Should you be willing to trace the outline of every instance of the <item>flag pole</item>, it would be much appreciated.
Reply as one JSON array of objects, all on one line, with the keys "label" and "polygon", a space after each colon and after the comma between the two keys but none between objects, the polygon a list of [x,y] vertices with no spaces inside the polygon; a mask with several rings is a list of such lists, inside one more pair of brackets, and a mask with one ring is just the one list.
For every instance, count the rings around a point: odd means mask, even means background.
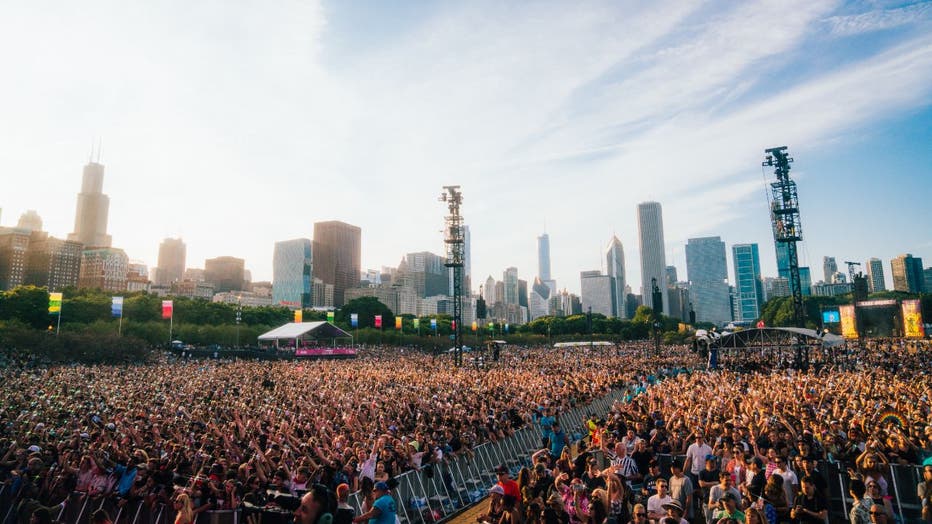
[{"label": "flag pole", "polygon": [[58,336],[60,329],[61,313],[61,309],[59,309],[57,318],[56,335],[57,336]]},{"label": "flag pole", "polygon": [[118,330],[118,335],[121,336],[122,336],[122,325],[123,315],[122,306],[121,308],[119,321]]}]

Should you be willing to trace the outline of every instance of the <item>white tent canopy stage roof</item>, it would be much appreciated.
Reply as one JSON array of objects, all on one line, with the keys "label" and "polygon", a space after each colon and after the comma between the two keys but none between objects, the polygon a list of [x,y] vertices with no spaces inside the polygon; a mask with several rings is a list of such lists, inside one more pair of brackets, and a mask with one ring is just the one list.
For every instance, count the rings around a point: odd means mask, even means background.
[{"label": "white tent canopy stage roof", "polygon": [[276,328],[263,334],[258,337],[259,341],[289,340],[310,338],[315,339],[352,338],[351,335],[338,327],[326,321],[317,321],[315,322],[289,323]]}]

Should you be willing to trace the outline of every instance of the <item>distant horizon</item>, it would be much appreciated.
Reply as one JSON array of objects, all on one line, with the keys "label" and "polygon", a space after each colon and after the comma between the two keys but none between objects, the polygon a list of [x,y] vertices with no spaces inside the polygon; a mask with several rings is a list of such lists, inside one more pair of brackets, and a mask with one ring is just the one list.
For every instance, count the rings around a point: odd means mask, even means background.
[{"label": "distant horizon", "polygon": [[719,235],[728,247],[729,281],[735,279],[730,245],[758,243],[763,275],[777,275],[766,193],[773,173],[761,167],[765,149],[786,145],[795,160],[791,174],[798,185],[803,232],[800,261],[819,281],[823,254],[841,261],[881,258],[889,287],[891,258],[909,252],[932,265],[932,73],[932,2],[892,4],[849,0],[751,0],[739,3],[600,1],[569,7],[564,2],[504,3],[485,0],[454,4],[409,0],[387,4],[314,0],[276,4],[159,2],[145,5],[96,0],[51,8],[30,3],[0,5],[0,59],[17,80],[0,84],[0,205],[3,225],[12,225],[26,209],[36,209],[50,234],[64,238],[72,231],[83,162],[98,158],[106,168],[103,192],[110,196],[109,229],[113,245],[154,268],[162,238],[184,238],[190,268],[218,255],[244,258],[255,280],[271,280],[274,241],[312,237],[313,222],[336,219],[362,227],[362,270],[396,265],[406,252],[444,252],[441,231],[446,208],[437,199],[444,185],[460,184],[464,197],[462,213],[471,230],[473,282],[517,266],[521,278],[532,281],[538,269],[536,236],[545,231],[550,235],[552,280],[578,294],[580,271],[604,269],[604,248],[615,233],[624,246],[627,282],[641,293],[636,204],[648,200],[662,203],[667,262],[686,280],[684,246],[689,238]]}]

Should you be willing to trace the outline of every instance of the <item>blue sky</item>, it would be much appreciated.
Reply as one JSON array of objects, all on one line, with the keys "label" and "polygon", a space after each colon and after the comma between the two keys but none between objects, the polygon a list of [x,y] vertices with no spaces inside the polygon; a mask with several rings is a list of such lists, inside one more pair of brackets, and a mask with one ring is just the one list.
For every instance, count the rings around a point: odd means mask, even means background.
[{"label": "blue sky", "polygon": [[75,197],[91,144],[102,139],[113,244],[154,266],[161,238],[182,235],[188,246],[188,266],[201,267],[205,258],[223,255],[243,256],[256,279],[270,279],[273,242],[311,235],[313,221],[340,219],[363,227],[363,268],[396,265],[405,252],[441,249],[442,206],[436,200],[445,184],[461,184],[465,195],[464,214],[472,229],[474,282],[516,265],[522,278],[533,279],[537,269],[535,237],[546,229],[551,238],[553,274],[559,286],[578,292],[580,271],[601,267],[603,249],[614,232],[624,243],[630,285],[637,291],[640,282],[635,204],[650,199],[663,203],[668,262],[686,274],[684,246],[689,237],[719,235],[728,243],[760,242],[764,274],[776,273],[760,162],[765,148],[787,144],[795,160],[806,240],[801,252],[818,279],[823,255],[861,261],[911,252],[932,265],[932,124],[932,2],[861,1],[623,2],[199,2],[165,1],[142,4],[103,0],[77,4],[43,1],[0,5],[0,59],[11,80],[0,84],[0,225],[12,225],[24,210],[37,209],[50,233],[62,237],[73,229]]}]

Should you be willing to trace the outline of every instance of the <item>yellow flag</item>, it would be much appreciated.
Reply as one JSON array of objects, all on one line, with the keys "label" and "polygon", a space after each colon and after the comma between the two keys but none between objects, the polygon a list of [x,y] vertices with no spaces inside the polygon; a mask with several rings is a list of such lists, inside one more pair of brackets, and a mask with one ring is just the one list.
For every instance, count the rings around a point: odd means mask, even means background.
[{"label": "yellow flag", "polygon": [[303,321],[303,310],[299,309],[294,311],[294,322],[297,323],[302,323]]}]

